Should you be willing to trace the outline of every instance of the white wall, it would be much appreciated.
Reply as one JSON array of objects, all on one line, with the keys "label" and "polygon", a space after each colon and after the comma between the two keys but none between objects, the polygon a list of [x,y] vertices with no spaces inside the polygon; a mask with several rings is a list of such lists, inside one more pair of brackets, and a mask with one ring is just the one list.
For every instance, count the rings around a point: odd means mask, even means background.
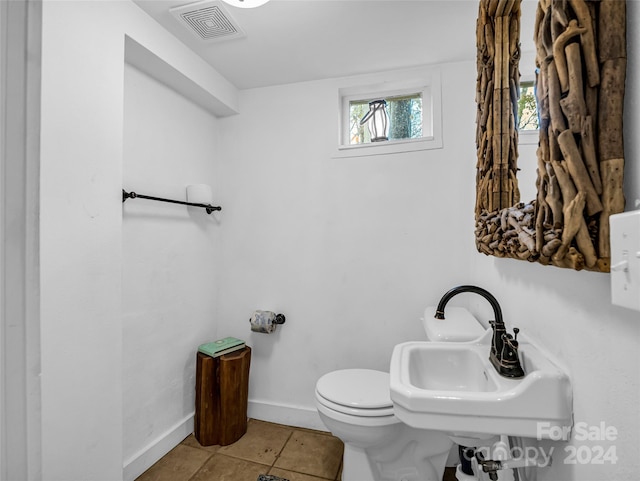
[{"label": "white wall", "polygon": [[[100,4],[75,2],[43,2],[41,181],[41,342],[42,366],[42,479],[118,479],[121,475],[122,431],[121,248],[121,207],[119,203],[122,147],[122,46],[114,26],[116,10]],[[101,21],[78,25],[73,19],[81,19],[100,14]]]},{"label": "white wall", "polygon": [[[41,202],[40,223],[42,398],[42,479],[67,481],[112,480],[122,479],[124,454],[123,399],[157,395],[158,389],[170,390],[177,377],[190,377],[183,353],[175,353],[183,364],[175,367],[183,373],[170,373],[162,386],[148,386],[148,392],[123,392],[123,383],[132,381],[122,373],[125,355],[128,364],[141,362],[127,355],[135,338],[127,338],[123,345],[123,307],[134,309],[138,306],[129,301],[123,306],[124,284],[123,258],[123,220],[122,190],[123,186],[125,35],[155,54],[151,63],[156,67],[163,62],[192,80],[199,92],[206,91],[226,113],[235,110],[235,88],[131,2],[71,1],[44,1],[42,37]],[[197,146],[195,162],[177,165],[161,174],[165,188],[172,174],[180,190],[185,182],[201,181],[201,173],[213,182],[211,170],[199,171],[204,162],[202,150]],[[183,421],[190,394],[185,390],[177,408],[155,427],[158,431]],[[141,145],[129,144],[127,154],[136,154],[127,171],[132,180],[140,178],[138,161],[153,164],[153,157],[141,155]],[[205,299],[190,311],[199,327],[187,324],[186,329],[204,332]],[[197,225],[201,245],[210,228],[189,216],[177,223]],[[208,115],[190,113],[194,124],[203,119],[200,130],[212,125]],[[128,218],[132,232],[136,230],[136,221],[154,223],[143,216],[138,219]],[[134,184],[134,188],[152,188],[149,181]],[[170,107],[172,112],[182,114],[187,107]],[[126,445],[126,453],[146,447]],[[148,141],[159,149],[162,137]],[[184,346],[193,332],[174,345]],[[133,270],[133,276],[144,277],[144,272]],[[171,289],[165,276],[162,289]],[[211,261],[203,254],[203,268]],[[141,414],[147,406],[135,406]],[[166,433],[154,432],[160,439]],[[133,416],[128,405],[126,415]],[[193,268],[194,259],[185,269]],[[169,344],[159,349],[172,349]]]},{"label": "white wall", "polygon": [[[467,81],[476,77],[471,63],[442,66],[443,148],[429,151],[340,159],[330,158],[337,144],[338,90],[347,81],[331,80],[244,91],[240,94],[240,115],[222,120],[220,168],[222,201],[226,206],[222,231],[222,256],[219,281],[219,334],[245,338],[253,348],[250,394],[252,415],[321,428],[313,403],[315,381],[323,374],[335,369],[358,366],[387,370],[393,346],[400,342],[423,337],[419,321],[426,304],[434,304],[447,288],[470,279],[469,253],[473,247],[473,174],[460,176],[474,157],[474,90]],[[248,318],[254,309],[282,311],[288,321],[272,335],[250,333]],[[283,405],[296,408],[285,412]]]},{"label": "white wall", "polygon": [[[123,428],[125,479],[133,479],[192,431],[195,400],[195,353],[199,344],[215,339],[216,323],[214,315],[217,298],[218,232],[220,228],[218,215],[209,215],[202,209],[136,199],[126,201],[123,208],[122,252],[123,352]],[[218,178],[215,174],[218,143],[217,118],[158,81],[127,64],[125,68],[123,188],[143,194],[185,200],[185,185],[201,183],[210,184],[217,193]]]}]

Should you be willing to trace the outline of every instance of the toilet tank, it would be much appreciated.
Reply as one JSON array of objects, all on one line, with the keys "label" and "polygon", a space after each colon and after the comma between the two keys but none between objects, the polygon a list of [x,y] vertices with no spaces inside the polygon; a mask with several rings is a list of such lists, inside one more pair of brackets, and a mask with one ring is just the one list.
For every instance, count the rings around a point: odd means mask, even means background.
[{"label": "toilet tank", "polygon": [[436,306],[430,306],[425,309],[424,316],[422,320],[426,335],[430,341],[443,342],[462,342],[475,340],[485,333],[486,330],[472,314],[466,309],[462,307],[447,306],[445,310],[445,319],[435,319]]}]

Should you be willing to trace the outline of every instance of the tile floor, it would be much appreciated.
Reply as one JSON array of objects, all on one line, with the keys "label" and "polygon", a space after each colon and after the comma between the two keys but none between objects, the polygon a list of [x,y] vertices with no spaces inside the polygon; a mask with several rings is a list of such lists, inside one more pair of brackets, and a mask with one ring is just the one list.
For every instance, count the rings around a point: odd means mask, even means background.
[{"label": "tile floor", "polygon": [[[137,481],[256,481],[260,474],[270,474],[292,481],[341,481],[343,444],[340,440],[329,433],[288,426],[250,419],[248,423],[247,433],[237,442],[227,446],[214,446],[202,447],[192,434],[135,480]],[[446,468],[443,481],[456,481],[454,468]]]},{"label": "tile floor", "polygon": [[139,477],[136,481],[256,481],[260,474],[270,474],[292,481],[328,481],[341,480],[343,444],[339,439],[325,432],[287,426],[250,419],[248,423],[247,433],[235,443],[227,446],[201,446],[192,434]]}]

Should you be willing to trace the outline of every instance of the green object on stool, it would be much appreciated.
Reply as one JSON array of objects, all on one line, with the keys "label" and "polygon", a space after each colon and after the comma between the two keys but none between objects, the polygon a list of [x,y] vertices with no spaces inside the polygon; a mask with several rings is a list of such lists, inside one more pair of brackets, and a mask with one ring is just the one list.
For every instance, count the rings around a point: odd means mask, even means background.
[{"label": "green object on stool", "polygon": [[216,340],[216,341],[200,345],[198,351],[203,353],[212,357],[217,357],[238,350],[245,348],[245,341],[232,337],[225,337],[227,338]]}]

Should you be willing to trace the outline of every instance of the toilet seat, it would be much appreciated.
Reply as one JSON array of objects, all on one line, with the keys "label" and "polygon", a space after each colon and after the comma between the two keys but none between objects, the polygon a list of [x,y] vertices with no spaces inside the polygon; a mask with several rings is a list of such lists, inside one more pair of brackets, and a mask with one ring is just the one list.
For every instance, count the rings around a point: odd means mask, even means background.
[{"label": "toilet seat", "polygon": [[316,384],[316,397],[319,403],[330,409],[347,415],[367,417],[376,417],[393,416],[393,405],[390,398],[389,379],[389,374],[384,372],[366,369],[347,369],[328,373],[321,377]]}]

